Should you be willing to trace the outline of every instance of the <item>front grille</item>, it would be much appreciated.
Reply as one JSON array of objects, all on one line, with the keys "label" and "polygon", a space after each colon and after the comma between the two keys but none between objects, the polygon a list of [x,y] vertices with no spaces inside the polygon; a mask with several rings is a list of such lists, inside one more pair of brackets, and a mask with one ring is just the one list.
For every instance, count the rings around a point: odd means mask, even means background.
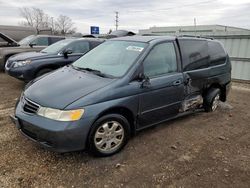
[{"label": "front grille", "polygon": [[7,60],[6,65],[7,68],[11,68],[14,63],[14,61]]},{"label": "front grille", "polygon": [[22,101],[23,105],[23,110],[28,113],[36,113],[38,110],[40,106],[37,104],[31,101],[24,97],[23,97]]}]

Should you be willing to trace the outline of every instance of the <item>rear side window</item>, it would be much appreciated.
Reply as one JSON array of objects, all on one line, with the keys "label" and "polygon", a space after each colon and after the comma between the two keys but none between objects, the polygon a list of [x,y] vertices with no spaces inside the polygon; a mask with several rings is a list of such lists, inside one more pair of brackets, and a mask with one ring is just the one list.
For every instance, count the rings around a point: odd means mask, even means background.
[{"label": "rear side window", "polygon": [[48,46],[49,45],[48,38],[49,37],[38,37],[40,38],[36,38],[32,43],[36,44],[38,46]]},{"label": "rear side window", "polygon": [[210,66],[220,65],[221,64],[225,63],[227,55],[221,44],[219,42],[209,41],[208,44],[208,50],[210,57]]},{"label": "rear side window", "polygon": [[75,42],[69,45],[69,48],[71,48],[74,54],[75,53],[87,53],[85,52],[89,51],[89,42],[85,41],[84,42],[82,41],[77,41],[79,42]]},{"label": "rear side window", "polygon": [[198,40],[184,39],[180,39],[179,41],[182,55],[183,65],[183,70],[186,71],[195,70],[199,69],[206,68],[209,66],[208,44],[206,40]]},{"label": "rear side window", "polygon": [[158,76],[177,71],[177,63],[175,49],[174,44],[170,42],[166,43],[164,43],[156,45],[150,52],[144,61],[143,66],[144,64],[144,74],[149,77],[153,77]]},{"label": "rear side window", "polygon": [[55,37],[50,37],[50,44],[52,44],[64,39],[65,38]]},{"label": "rear side window", "polygon": [[101,44],[103,42],[101,41],[91,41],[90,44],[91,45],[91,49],[92,49]]}]

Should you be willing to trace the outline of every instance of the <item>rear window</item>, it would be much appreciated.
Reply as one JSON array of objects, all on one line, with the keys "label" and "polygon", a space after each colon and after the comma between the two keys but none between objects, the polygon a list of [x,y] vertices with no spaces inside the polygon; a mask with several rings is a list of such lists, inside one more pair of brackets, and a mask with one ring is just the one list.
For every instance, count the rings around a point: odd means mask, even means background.
[{"label": "rear window", "polygon": [[48,41],[48,37],[39,37],[37,38],[33,41],[31,42],[37,45],[38,46],[48,46],[49,45]]},{"label": "rear window", "polygon": [[218,42],[213,41],[209,41],[208,44],[208,52],[210,56],[210,66],[220,65],[221,64],[225,63],[227,55],[221,44]]},{"label": "rear window", "polygon": [[50,44],[52,44],[64,39],[65,38],[55,37],[50,37]]},{"label": "rear window", "polygon": [[205,68],[206,68],[210,65],[209,64],[208,45],[206,40],[201,40],[183,39],[179,39],[180,46],[182,55],[183,63],[183,70],[186,71],[195,70]]}]

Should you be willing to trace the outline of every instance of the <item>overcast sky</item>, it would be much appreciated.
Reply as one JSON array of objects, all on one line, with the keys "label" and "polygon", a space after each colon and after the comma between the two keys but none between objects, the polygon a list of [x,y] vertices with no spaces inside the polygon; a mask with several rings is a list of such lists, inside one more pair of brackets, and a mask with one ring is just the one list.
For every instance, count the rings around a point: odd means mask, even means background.
[{"label": "overcast sky", "polygon": [[136,32],[140,29],[145,29],[154,26],[166,26],[193,25],[195,17],[197,21],[197,25],[212,24],[217,24],[248,28],[250,29],[250,0],[194,0],[190,1],[178,0],[70,0],[0,0],[0,25],[18,25],[22,19],[19,12],[19,7],[36,7],[44,10],[46,13],[55,18],[61,14],[66,15],[72,18],[78,31],[84,33],[89,33],[89,27],[92,25],[100,26],[100,31],[105,34],[110,28],[114,30],[115,18],[115,11],[119,11],[119,28],[124,29],[131,30]]}]

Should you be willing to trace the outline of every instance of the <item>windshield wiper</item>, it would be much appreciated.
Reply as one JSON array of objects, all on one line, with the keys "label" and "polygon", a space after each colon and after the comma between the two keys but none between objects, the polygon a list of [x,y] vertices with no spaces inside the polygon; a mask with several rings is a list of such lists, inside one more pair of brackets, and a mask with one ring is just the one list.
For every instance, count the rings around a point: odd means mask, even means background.
[{"label": "windshield wiper", "polygon": [[77,67],[72,65],[73,67],[74,68],[80,70],[82,70],[90,72],[101,77],[110,78],[112,78],[112,76],[102,73],[101,71],[89,68]]}]

